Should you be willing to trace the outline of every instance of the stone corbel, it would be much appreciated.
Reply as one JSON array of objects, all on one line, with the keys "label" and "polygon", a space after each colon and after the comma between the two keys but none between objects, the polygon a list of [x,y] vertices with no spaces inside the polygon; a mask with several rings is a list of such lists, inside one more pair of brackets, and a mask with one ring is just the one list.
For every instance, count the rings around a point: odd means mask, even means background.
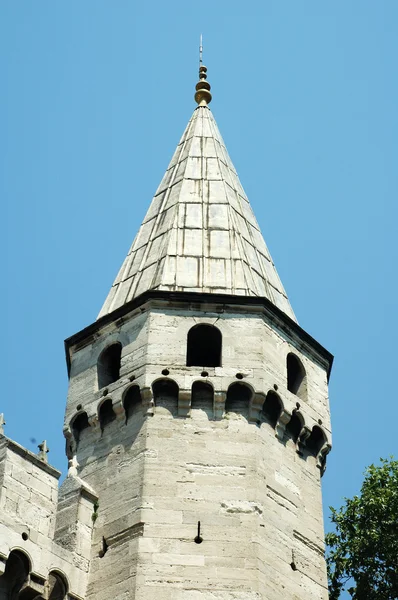
[{"label": "stone corbel", "polygon": [[298,437],[297,444],[297,453],[301,456],[303,456],[306,443],[306,441],[311,434],[311,430],[307,428],[309,427],[304,426],[301,431]]},{"label": "stone corbel", "polygon": [[115,414],[118,421],[125,421],[125,412],[122,400],[120,399],[113,404],[113,410]]},{"label": "stone corbel", "polygon": [[76,443],[70,427],[66,425],[63,429],[63,434],[65,438],[66,444],[66,454],[68,459],[71,459],[72,457],[76,452]]},{"label": "stone corbel", "polygon": [[181,417],[187,417],[189,414],[190,409],[191,405],[191,390],[181,390],[180,388],[178,396],[178,416]]},{"label": "stone corbel", "polygon": [[100,427],[99,421],[97,413],[92,414],[94,415],[89,415],[88,417],[88,421],[91,428],[95,431],[99,429]]},{"label": "stone corbel", "polygon": [[225,410],[226,392],[222,391],[215,391],[214,394],[214,418],[217,419],[221,419],[223,415]]},{"label": "stone corbel", "polygon": [[260,420],[260,415],[263,405],[265,401],[266,395],[262,393],[254,393],[250,404],[249,415],[249,423],[258,423]]},{"label": "stone corbel", "polygon": [[287,411],[283,410],[282,411],[277,421],[275,430],[276,428],[275,436],[276,436],[278,440],[282,442],[285,436],[286,425],[289,423],[291,416]]},{"label": "stone corbel", "polygon": [[[20,591],[19,596],[24,592],[28,591],[31,593],[37,594],[39,598],[41,597],[45,598],[45,579],[41,576],[35,573],[30,573],[27,579],[22,586]],[[32,596],[32,597],[36,598],[36,596]],[[31,595],[29,593],[29,598]]]},{"label": "stone corbel", "polygon": [[141,398],[142,398],[143,410],[144,416],[151,417],[154,415],[154,403],[153,392],[151,387],[145,387],[140,390]]},{"label": "stone corbel", "polygon": [[331,451],[331,445],[327,442],[325,442],[317,456],[317,466],[320,470],[321,477],[322,477],[326,470],[326,462],[328,453]]}]

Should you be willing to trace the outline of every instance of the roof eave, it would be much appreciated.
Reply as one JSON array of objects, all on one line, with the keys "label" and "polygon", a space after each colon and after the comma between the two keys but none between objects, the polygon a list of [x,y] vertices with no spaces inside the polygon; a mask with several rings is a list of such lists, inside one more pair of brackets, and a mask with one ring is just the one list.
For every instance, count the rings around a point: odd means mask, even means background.
[{"label": "roof eave", "polygon": [[149,290],[111,312],[105,315],[90,325],[65,340],[65,347],[68,376],[70,375],[71,359],[70,348],[89,337],[94,335],[106,325],[120,319],[151,301],[164,301],[168,303],[181,303],[210,304],[252,307],[260,306],[270,321],[291,338],[296,338],[323,360],[327,367],[327,377],[329,381],[334,356],[292,319],[265,297],[249,296],[238,296],[229,294],[186,292],[159,290]]}]

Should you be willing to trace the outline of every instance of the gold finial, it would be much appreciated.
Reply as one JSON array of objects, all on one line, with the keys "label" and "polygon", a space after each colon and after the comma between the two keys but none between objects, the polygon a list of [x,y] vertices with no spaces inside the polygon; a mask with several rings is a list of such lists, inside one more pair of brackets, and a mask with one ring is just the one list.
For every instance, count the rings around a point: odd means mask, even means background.
[{"label": "gold finial", "polygon": [[209,104],[212,100],[212,96],[210,92],[211,87],[209,83],[206,81],[207,77],[207,68],[203,64],[202,57],[203,53],[202,36],[201,34],[200,38],[199,55],[199,81],[196,85],[196,92],[194,97],[196,102],[200,106],[205,106]]}]

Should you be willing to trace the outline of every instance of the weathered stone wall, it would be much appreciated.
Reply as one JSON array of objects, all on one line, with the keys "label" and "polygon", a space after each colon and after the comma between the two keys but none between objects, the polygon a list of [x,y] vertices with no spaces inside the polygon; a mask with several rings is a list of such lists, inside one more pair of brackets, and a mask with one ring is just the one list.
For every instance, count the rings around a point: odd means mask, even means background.
[{"label": "weathered stone wall", "polygon": [[[124,599],[194,600],[318,599],[327,597],[323,547],[323,532],[319,460],[305,449],[305,441],[314,426],[321,426],[330,445],[330,433],[326,365],[299,340],[278,329],[261,314],[254,311],[209,311],[168,307],[146,310],[109,326],[77,349],[72,348],[71,378],[65,422],[70,452],[76,455],[80,477],[98,492],[99,506],[92,549],[92,559],[87,600]],[[189,328],[201,322],[216,325],[223,335],[222,367],[205,368],[209,376],[201,377],[202,367],[186,367],[186,341]],[[97,361],[103,348],[116,341],[123,343],[120,378],[102,390],[98,390]],[[286,356],[292,351],[301,359],[307,374],[307,399],[303,400],[287,390]],[[251,400],[245,414],[225,413],[225,399],[229,385],[237,381],[236,374],[251,389]],[[175,410],[153,406],[152,385],[158,379],[174,380],[180,388]],[[210,418],[200,409],[190,410],[191,385],[198,380],[210,383],[214,390],[214,408]],[[263,417],[261,410],[266,394],[276,390],[284,407],[275,430]],[[143,402],[127,420],[123,404],[127,389],[138,384]],[[304,424],[302,442],[297,444],[286,434],[285,427],[296,408]],[[101,403],[111,399],[115,417],[101,429],[98,418]],[[73,435],[73,418],[86,411],[90,425],[81,432],[78,441]],[[196,544],[197,522],[201,522],[203,542]]]},{"label": "weathered stone wall", "polygon": [[[68,597],[77,599],[85,597],[89,567],[89,560],[91,545],[93,499],[86,501],[86,515],[80,509],[72,523],[75,528],[85,528],[86,556],[81,546],[72,550],[57,542],[55,529],[58,505],[58,481],[60,473],[40,458],[4,436],[0,434],[0,577],[3,576],[10,553],[17,551],[25,556],[29,565],[28,575],[22,585],[32,593],[43,594],[52,571],[61,574],[68,590]],[[0,578],[0,594],[4,587]],[[63,497],[61,488],[60,502],[62,505]],[[77,506],[83,504],[76,501]]]}]

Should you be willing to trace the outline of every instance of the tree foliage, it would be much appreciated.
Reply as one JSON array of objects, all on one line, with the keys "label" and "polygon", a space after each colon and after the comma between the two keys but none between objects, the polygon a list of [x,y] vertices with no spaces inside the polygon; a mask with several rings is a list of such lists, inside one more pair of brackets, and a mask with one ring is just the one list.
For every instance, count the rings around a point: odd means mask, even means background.
[{"label": "tree foliage", "polygon": [[382,459],[380,465],[372,465],[365,471],[365,477],[359,496],[355,496],[351,499],[345,499],[345,504],[338,510],[332,509],[331,520],[335,527],[335,532],[327,534],[326,541],[328,548],[327,562],[329,582],[330,600],[337,600],[345,588],[354,600],[398,600],[398,461]]}]

